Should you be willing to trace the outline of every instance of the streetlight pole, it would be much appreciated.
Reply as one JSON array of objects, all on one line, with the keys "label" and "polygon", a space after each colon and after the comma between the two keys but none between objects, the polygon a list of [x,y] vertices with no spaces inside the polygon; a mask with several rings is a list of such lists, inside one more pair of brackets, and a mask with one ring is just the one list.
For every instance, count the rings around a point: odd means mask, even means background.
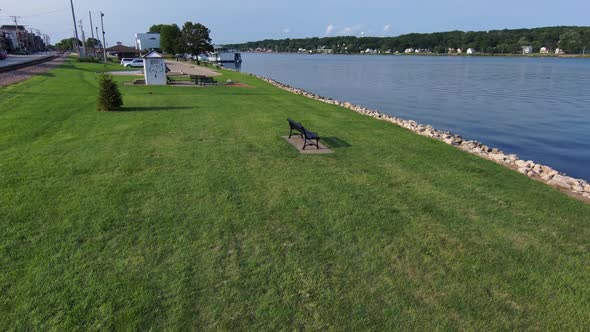
[{"label": "streetlight pole", "polygon": [[101,25],[103,44],[103,50],[104,64],[106,65],[107,60],[106,55],[106,44],[105,40],[104,23],[103,21],[104,13],[101,12]]}]

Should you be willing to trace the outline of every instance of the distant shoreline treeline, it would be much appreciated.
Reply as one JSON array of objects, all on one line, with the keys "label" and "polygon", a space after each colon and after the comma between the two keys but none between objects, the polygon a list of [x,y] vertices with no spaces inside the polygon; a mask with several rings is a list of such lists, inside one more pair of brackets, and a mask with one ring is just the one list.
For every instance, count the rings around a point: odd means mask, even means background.
[{"label": "distant shoreline treeline", "polygon": [[525,29],[513,29],[482,31],[454,31],[419,34],[415,33],[407,34],[394,37],[363,37],[347,36],[325,37],[321,38],[283,39],[278,40],[270,39],[259,41],[227,45],[231,47],[239,48],[245,51],[258,49],[276,52],[296,52],[301,49],[315,51],[326,51],[339,54],[356,53],[370,49],[382,52],[401,53],[410,48],[424,50],[439,54],[448,53],[449,49],[465,49],[472,48],[479,52],[491,54],[517,54],[522,53],[522,46],[532,46],[534,54],[544,47],[549,50],[561,49],[569,54],[589,53],[590,49],[590,27],[565,26]]}]

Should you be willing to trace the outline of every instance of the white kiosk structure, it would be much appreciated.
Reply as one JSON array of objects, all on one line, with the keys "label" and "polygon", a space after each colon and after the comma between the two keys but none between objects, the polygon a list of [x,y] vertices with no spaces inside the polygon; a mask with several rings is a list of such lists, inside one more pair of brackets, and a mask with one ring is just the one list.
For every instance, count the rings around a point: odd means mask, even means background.
[{"label": "white kiosk structure", "polygon": [[165,61],[161,54],[155,51],[152,51],[144,56],[144,67],[145,85],[166,85],[167,81],[166,74],[166,68]]}]

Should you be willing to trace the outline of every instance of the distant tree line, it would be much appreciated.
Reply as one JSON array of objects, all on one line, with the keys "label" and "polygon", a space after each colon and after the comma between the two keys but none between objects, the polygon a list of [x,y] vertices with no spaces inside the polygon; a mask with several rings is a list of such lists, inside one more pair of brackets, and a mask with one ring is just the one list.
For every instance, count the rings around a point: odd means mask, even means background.
[{"label": "distant tree line", "polygon": [[[74,51],[78,48],[76,47],[78,46],[74,47],[75,43],[75,38],[68,38],[62,40],[54,45],[53,48],[60,51]],[[100,48],[102,47],[102,43],[97,39],[93,38],[87,38],[85,46],[91,48],[96,47]],[[78,39],[77,41],[79,47],[83,45],[82,41]]]},{"label": "distant tree line", "polygon": [[415,33],[391,37],[364,37],[344,36],[334,37],[274,40],[270,39],[240,44],[226,45],[244,50],[266,49],[276,52],[296,52],[300,49],[315,50],[323,47],[331,49],[333,53],[359,53],[367,49],[395,52],[403,52],[409,48],[429,50],[434,53],[447,53],[449,48],[474,49],[479,52],[493,54],[508,53],[518,54],[522,52],[522,46],[532,46],[534,52],[538,52],[543,47],[552,50],[559,48],[568,53],[575,54],[590,51],[590,27],[566,26],[527,29],[496,30],[473,32],[455,31],[419,34]]},{"label": "distant tree line", "polygon": [[150,27],[149,32],[160,33],[160,40],[161,50],[166,53],[172,54],[185,53],[190,53],[197,55],[208,51],[212,51],[213,47],[211,43],[210,30],[205,26],[199,23],[185,22],[181,29],[177,24],[158,24]]}]

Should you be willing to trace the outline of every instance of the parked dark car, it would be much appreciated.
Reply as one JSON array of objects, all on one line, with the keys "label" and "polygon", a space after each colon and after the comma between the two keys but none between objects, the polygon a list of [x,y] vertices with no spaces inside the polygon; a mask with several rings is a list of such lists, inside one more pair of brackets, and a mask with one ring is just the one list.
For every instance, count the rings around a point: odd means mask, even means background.
[{"label": "parked dark car", "polygon": [[8,54],[6,51],[0,50],[0,60],[3,60],[7,58]]}]

